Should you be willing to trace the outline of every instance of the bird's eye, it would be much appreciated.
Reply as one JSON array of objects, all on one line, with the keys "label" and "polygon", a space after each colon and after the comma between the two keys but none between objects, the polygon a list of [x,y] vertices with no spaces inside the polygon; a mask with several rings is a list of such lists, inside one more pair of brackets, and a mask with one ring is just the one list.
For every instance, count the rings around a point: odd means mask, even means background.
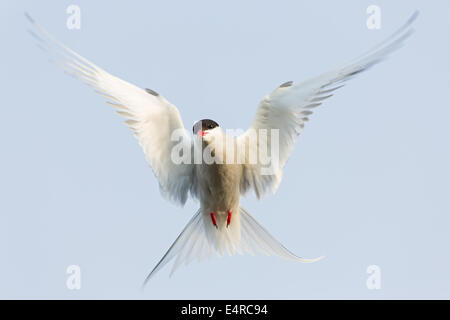
[{"label": "bird's eye", "polygon": [[212,129],[213,127],[213,125],[211,124],[207,126],[209,127],[207,128]]}]

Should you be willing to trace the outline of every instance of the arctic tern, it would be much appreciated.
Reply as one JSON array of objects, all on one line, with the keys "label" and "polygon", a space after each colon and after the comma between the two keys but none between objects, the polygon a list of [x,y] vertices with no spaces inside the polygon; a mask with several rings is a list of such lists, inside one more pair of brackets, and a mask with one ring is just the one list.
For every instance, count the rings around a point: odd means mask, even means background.
[{"label": "arctic tern", "polygon": [[[188,263],[195,258],[200,260],[213,254],[228,255],[259,252],[269,255],[275,255],[301,262],[313,262],[323,258],[307,259],[296,256],[283,246],[240,205],[240,197],[252,190],[260,200],[264,195],[275,193],[281,181],[284,166],[305,123],[309,119],[313,109],[329,98],[350,79],[385,59],[389,54],[402,46],[404,42],[413,32],[411,25],[418,16],[416,11],[409,20],[388,38],[361,56],[338,68],[297,84],[285,82],[263,98],[258,107],[251,127],[240,135],[231,139],[233,147],[244,151],[243,162],[216,161],[225,159],[228,148],[223,147],[223,140],[231,140],[216,121],[204,119],[193,124],[193,137],[185,130],[178,109],[154,90],[140,88],[110,74],[58,41],[26,14],[34,29],[29,31],[38,41],[40,46],[52,55],[56,64],[71,75],[94,88],[96,92],[106,97],[108,101],[126,121],[138,140],[159,183],[161,194],[174,203],[184,205],[189,196],[200,201],[200,207],[169,249],[146,278],[144,284],[159,270],[175,257],[171,275],[182,262]],[[262,149],[271,150],[275,145],[278,158],[271,164],[272,171],[264,172],[264,166],[259,160],[251,162],[248,155],[254,150],[258,155]],[[217,160],[212,163],[194,161],[195,147],[208,148]],[[180,142],[171,136],[177,130],[185,148],[182,156],[189,161],[174,161],[173,152]],[[265,138],[251,139],[253,132],[276,130],[276,139],[271,135]]]}]

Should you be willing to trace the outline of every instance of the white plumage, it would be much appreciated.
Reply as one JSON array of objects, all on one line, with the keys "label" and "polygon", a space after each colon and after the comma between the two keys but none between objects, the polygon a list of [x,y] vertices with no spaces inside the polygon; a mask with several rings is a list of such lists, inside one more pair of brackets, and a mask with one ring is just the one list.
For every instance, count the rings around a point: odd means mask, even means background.
[{"label": "white plumage", "polygon": [[[281,181],[283,169],[305,124],[314,109],[328,99],[348,80],[383,60],[392,52],[400,47],[413,32],[411,25],[417,16],[417,11],[403,26],[387,39],[366,53],[341,67],[300,83],[286,82],[264,97],[257,110],[251,127],[243,134],[233,140],[236,147],[258,153],[263,147],[269,150],[276,142],[279,153],[279,160],[272,164],[272,174],[262,174],[263,164],[249,161],[247,153],[243,164],[196,164],[191,153],[189,163],[175,163],[171,158],[174,147],[180,142],[170,139],[174,130],[180,134],[186,150],[194,150],[197,142],[218,152],[218,141],[226,136],[224,132],[213,120],[214,125],[202,129],[202,122],[199,129],[205,137],[193,139],[184,128],[178,109],[153,90],[140,88],[110,74],[59,42],[27,15],[34,28],[31,32],[43,47],[53,56],[55,63],[71,75],[94,88],[96,92],[106,97],[108,101],[126,121],[138,140],[159,183],[161,192],[165,197],[175,203],[183,205],[189,196],[199,200],[200,208],[164,256],[148,276],[145,282],[171,260],[175,258],[172,273],[183,262],[188,263],[196,258],[200,260],[215,253],[219,254],[252,253],[259,252],[304,262],[313,262],[320,259],[306,259],[298,257],[286,249],[261,226],[239,203],[239,197],[253,189],[258,198],[276,191]],[[267,140],[251,140],[251,132],[277,129],[279,139],[273,141],[269,134]]]}]

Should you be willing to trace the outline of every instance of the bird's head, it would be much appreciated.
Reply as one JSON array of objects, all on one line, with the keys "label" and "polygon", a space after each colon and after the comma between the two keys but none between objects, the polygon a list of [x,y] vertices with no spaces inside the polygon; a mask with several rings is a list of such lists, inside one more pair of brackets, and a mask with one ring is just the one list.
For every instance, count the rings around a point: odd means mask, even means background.
[{"label": "bird's head", "polygon": [[211,136],[212,135],[220,128],[218,123],[212,120],[208,119],[203,119],[194,123],[193,130],[193,134],[196,136],[201,138],[206,141],[209,141]]}]

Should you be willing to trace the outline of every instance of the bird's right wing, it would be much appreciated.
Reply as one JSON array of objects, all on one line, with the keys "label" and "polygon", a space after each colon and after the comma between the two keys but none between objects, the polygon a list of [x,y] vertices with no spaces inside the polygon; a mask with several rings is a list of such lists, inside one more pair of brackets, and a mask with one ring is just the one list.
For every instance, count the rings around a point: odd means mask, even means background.
[{"label": "bird's right wing", "polygon": [[[185,130],[178,109],[155,91],[148,89],[142,89],[132,84],[110,74],[78,54],[63,44],[59,42],[31,18],[27,16],[33,27],[32,33],[39,42],[40,46],[51,54],[55,63],[68,73],[78,79],[94,88],[96,92],[108,99],[107,103],[116,108],[118,113],[126,118],[126,123],[133,131],[145,153],[146,158],[159,182],[161,192],[165,197],[174,202],[182,205],[186,202],[192,183],[193,166],[191,161],[184,163],[175,163],[171,156],[175,146],[182,142],[185,148],[192,148],[192,140]],[[171,141],[172,133],[177,130],[178,139]]]}]

